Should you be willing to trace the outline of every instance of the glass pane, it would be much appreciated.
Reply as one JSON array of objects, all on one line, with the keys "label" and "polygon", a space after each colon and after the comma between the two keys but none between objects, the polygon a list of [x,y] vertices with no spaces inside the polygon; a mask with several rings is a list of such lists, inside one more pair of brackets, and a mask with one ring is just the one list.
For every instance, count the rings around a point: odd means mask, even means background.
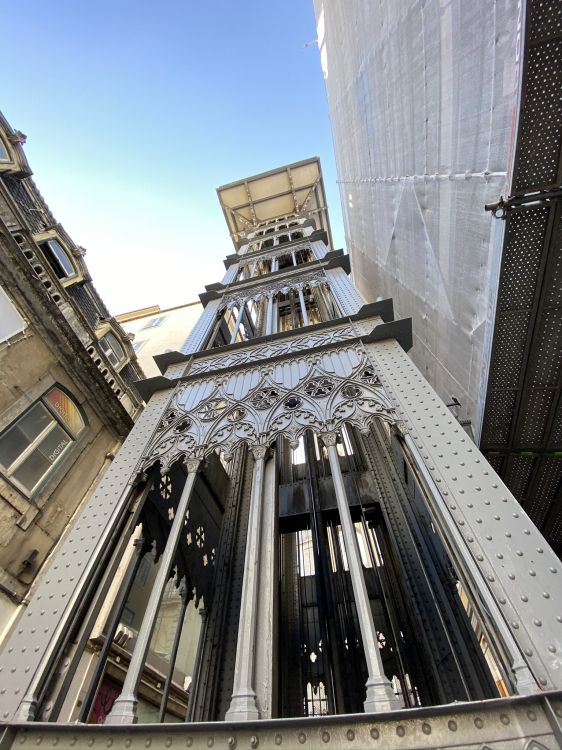
[{"label": "glass pane", "polygon": [[7,469],[28,446],[30,441],[24,435],[16,425],[8,429],[0,439],[0,463]]},{"label": "glass pane", "polygon": [[67,434],[59,425],[55,425],[39,443],[37,449],[33,450],[32,452],[13,473],[14,478],[18,480],[28,491],[31,491],[48,471],[51,467],[63,454],[65,450],[72,442],[71,438]]},{"label": "glass pane", "polygon": [[50,423],[54,421],[48,411],[41,403],[37,403],[16,423],[18,427],[31,443]]},{"label": "glass pane", "polygon": [[121,345],[113,333],[109,332],[100,339],[101,346],[112,365],[116,365],[125,359],[125,354]]},{"label": "glass pane", "polygon": [[3,289],[0,286],[0,341],[4,341],[25,329],[26,324]]},{"label": "glass pane", "polygon": [[75,275],[75,270],[67,255],[66,251],[63,248],[58,241],[53,239],[48,241],[47,243],[54,255],[64,273],[65,276],[69,277]]},{"label": "glass pane", "polygon": [[57,424],[38,444],[38,449],[42,454],[51,464],[55,463],[62,454],[65,448],[71,444],[72,440],[68,434]]},{"label": "glass pane", "polygon": [[7,150],[2,140],[0,138],[0,161],[10,161],[10,158]]},{"label": "glass pane", "polygon": [[49,469],[51,465],[47,459],[38,451],[33,451],[28,457],[17,469],[12,475],[22,486],[30,492],[42,477]]},{"label": "glass pane", "polygon": [[53,388],[46,394],[44,398],[56,412],[65,425],[74,435],[79,435],[85,426],[85,423],[78,407],[71,397],[58,388]]}]

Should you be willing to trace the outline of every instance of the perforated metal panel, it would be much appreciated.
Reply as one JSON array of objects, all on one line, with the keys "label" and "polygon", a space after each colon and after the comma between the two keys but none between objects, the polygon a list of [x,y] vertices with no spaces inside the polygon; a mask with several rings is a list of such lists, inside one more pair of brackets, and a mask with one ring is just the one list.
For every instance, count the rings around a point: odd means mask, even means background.
[{"label": "perforated metal panel", "polygon": [[560,611],[561,565],[551,549],[546,546],[541,535],[504,484],[492,471],[476,447],[411,361],[395,342],[387,341],[367,347],[383,384],[404,424],[405,429],[413,439],[447,506],[449,523],[463,538],[458,554],[470,557],[480,572],[481,578],[480,586],[490,591],[539,686],[562,685],[562,615]]},{"label": "perforated metal panel", "polygon": [[[508,216],[500,277],[495,327],[481,446],[486,455],[492,455],[507,484],[558,553],[562,553],[561,523],[559,518],[562,513],[562,472],[557,455],[562,448],[562,244],[559,199],[514,209]],[[557,2],[546,0],[529,0],[527,9],[521,104],[512,193],[521,195],[559,185],[562,178],[562,65],[562,38],[562,6]]]}]

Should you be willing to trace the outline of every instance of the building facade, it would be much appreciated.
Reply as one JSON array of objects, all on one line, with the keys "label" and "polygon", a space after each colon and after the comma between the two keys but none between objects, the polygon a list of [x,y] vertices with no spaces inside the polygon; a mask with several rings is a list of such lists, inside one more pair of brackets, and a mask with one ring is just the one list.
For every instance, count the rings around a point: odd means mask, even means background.
[{"label": "building facade", "polygon": [[163,309],[158,305],[116,315],[116,320],[121,326],[125,332],[132,335],[132,345],[141,367],[146,376],[152,377],[161,373],[153,359],[155,355],[176,351],[180,349],[187,335],[195,324],[202,310],[201,304],[197,301],[186,305]]},{"label": "building facade", "polygon": [[332,249],[319,160],[312,159],[220,187],[218,192],[236,252],[227,258],[223,281],[209,285],[201,298],[205,309],[181,349],[156,357],[162,373],[139,384],[147,406],[48,568],[0,655],[0,707],[6,748],[44,745],[62,747],[290,747],[479,748],[553,750],[560,746],[562,706],[560,562],[521,507],[407,355],[412,343],[411,321],[394,319],[391,299],[366,303],[349,278],[348,257]]},{"label": "building facade", "polygon": [[404,0],[374,4],[364,0],[315,0],[319,47],[326,82],[346,236],[355,282],[365,296],[393,298],[398,315],[413,318],[414,341],[412,359],[462,423],[560,556],[562,552],[562,328],[562,278],[560,274],[560,205],[562,178],[562,127],[560,49],[561,20],[558,5],[534,0],[459,2]]},{"label": "building facade", "polygon": [[128,338],[104,306],[94,287],[84,260],[84,250],[77,246],[54,218],[34,184],[22,147],[25,138],[0,117],[0,570],[0,636],[26,598],[37,575],[79,507],[94,485],[129,431],[143,402],[132,383],[143,376]]}]

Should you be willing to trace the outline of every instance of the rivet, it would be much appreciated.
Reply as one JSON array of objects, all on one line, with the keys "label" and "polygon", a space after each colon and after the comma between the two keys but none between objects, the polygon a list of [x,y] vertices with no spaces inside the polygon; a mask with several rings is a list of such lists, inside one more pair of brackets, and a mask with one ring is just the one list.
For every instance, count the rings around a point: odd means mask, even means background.
[{"label": "rivet", "polygon": [[513,629],[518,629],[519,626],[517,622],[515,622],[515,621],[511,623]]},{"label": "rivet", "polygon": [[230,738],[229,736],[227,743],[229,748],[235,748],[237,744],[236,738],[232,736]]},{"label": "rivet", "polygon": [[351,729],[349,729],[346,734],[348,741],[354,741],[355,737],[355,732]]},{"label": "rivet", "polygon": [[457,730],[457,725],[456,721],[452,720],[449,720],[448,722],[448,726],[449,730],[453,732]]},{"label": "rivet", "polygon": [[[207,741],[207,747],[211,748],[214,744],[214,739],[213,737],[209,737]],[[252,744],[252,747],[257,747],[257,738],[255,738],[256,740],[256,745]],[[253,737],[252,740],[254,739]]]},{"label": "rivet", "polygon": [[533,653],[532,649],[528,648],[527,647],[524,651],[525,655],[529,656],[529,657],[533,655]]},{"label": "rivet", "polygon": [[552,644],[548,646],[548,650],[552,653],[556,653],[556,647]]},{"label": "rivet", "polygon": [[550,594],[547,592],[543,592],[542,594],[543,598],[548,599],[550,598]]},{"label": "rivet", "polygon": [[378,729],[373,727],[372,729],[371,727],[370,733],[371,737],[376,740],[379,738],[380,734],[380,733]]},{"label": "rivet", "polygon": [[536,572],[532,569],[530,570],[529,571],[529,575],[533,577],[536,576]]},{"label": "rivet", "polygon": [[503,554],[501,553],[496,553],[496,557],[501,560],[502,558],[503,560]]},{"label": "rivet", "polygon": [[507,725],[511,722],[510,721],[509,717],[505,714],[501,714],[500,717],[500,722],[501,720],[502,724]]},{"label": "rivet", "polygon": [[[191,747],[193,743],[193,739],[192,737],[188,737],[186,740],[186,745],[187,747]],[[129,746],[130,744],[130,739],[129,741],[129,745],[126,746]]]},{"label": "rivet", "polygon": [[304,744],[306,741],[306,734],[303,732],[299,732],[298,735],[298,740],[300,744]]},{"label": "rivet", "polygon": [[106,743],[107,748],[108,747],[111,747],[113,745],[113,741],[112,739],[108,739]]},{"label": "rivet", "polygon": [[541,685],[545,686],[547,685],[547,681],[546,678],[540,676],[538,680]]},{"label": "rivet", "polygon": [[398,736],[403,737],[405,734],[405,729],[403,725],[398,725],[396,729],[396,732]]},{"label": "rivet", "polygon": [[516,555],[521,557],[522,555],[523,557],[523,552],[521,550],[517,550],[516,553]]},{"label": "rivet", "polygon": [[528,602],[528,596],[526,595],[522,595],[521,598],[522,601],[524,602]]},{"label": "rivet", "polygon": [[431,726],[427,723],[423,723],[422,725],[422,729],[423,733],[429,735],[431,732]]},{"label": "rivet", "polygon": [[282,735],[280,734],[276,734],[275,739],[275,744],[279,746],[280,745],[282,744]]},{"label": "rivet", "polygon": [[535,712],[532,710],[528,710],[527,713],[527,715],[530,721],[536,721],[537,716]]},{"label": "rivet", "polygon": [[152,741],[151,739],[147,739],[145,742],[145,747],[150,747],[152,743]]},{"label": "rivet", "polygon": [[95,740],[92,738],[88,740],[88,746],[91,747],[95,744]]},{"label": "rivet", "polygon": [[480,717],[477,717],[474,719],[474,723],[477,728],[480,729],[482,728],[484,723],[482,719]]},{"label": "rivet", "polygon": [[166,748],[167,747],[170,747],[172,744],[172,739],[170,738],[168,738],[165,743]]},{"label": "rivet", "polygon": [[330,740],[330,735],[328,731],[323,731],[321,736],[323,742],[328,743]]},{"label": "rivet", "polygon": [[533,621],[534,625],[538,627],[542,626],[542,621],[539,619],[535,618]]}]

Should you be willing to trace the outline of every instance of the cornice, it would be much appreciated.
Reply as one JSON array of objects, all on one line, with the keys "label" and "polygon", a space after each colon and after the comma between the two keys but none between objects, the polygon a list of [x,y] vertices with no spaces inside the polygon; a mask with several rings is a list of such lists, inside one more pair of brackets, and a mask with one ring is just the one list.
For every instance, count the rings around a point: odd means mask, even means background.
[{"label": "cornice", "polygon": [[[171,352],[155,356],[154,360],[163,373],[170,365],[185,362],[196,362],[207,358],[211,359],[221,357],[229,353],[242,352],[247,349],[290,341],[297,338],[321,333],[330,329],[337,329],[377,317],[384,321],[376,325],[368,332],[348,337],[345,344],[360,341],[366,344],[392,338],[396,339],[406,352],[412,347],[412,322],[410,318],[394,321],[392,300],[388,299],[364,305],[357,314],[301,328],[298,333],[290,331],[263,336],[234,344],[202,351],[191,354],[183,354],[179,352]],[[202,376],[199,370],[196,374],[187,374],[172,379],[162,375],[136,382],[137,388],[146,402],[157,391],[173,388],[177,383]],[[306,352],[324,349],[334,345],[332,341],[324,345],[307,347]],[[265,357],[264,362],[285,358],[291,356],[285,353],[279,356]],[[239,364],[222,368],[226,371],[246,366]],[[254,363],[249,362],[248,366]]]},{"label": "cornice", "polygon": [[52,301],[41,281],[37,278],[4,224],[0,221],[0,240],[2,244],[2,253],[0,253],[0,271],[14,299],[22,308],[31,325],[61,364],[72,377],[77,387],[83,394],[87,394],[104,422],[112,427],[119,437],[124,437],[132,427],[134,422],[118,399],[82,343],[61,311]]},{"label": "cornice", "polygon": [[297,276],[317,270],[329,270],[341,267],[348,275],[350,271],[350,258],[340,250],[328,252],[324,258],[293,266],[249,279],[240,280],[228,284],[216,283],[206,286],[206,291],[198,296],[204,308],[212,300],[220,299],[225,293],[234,294],[242,294],[245,290],[249,290],[248,296],[252,296],[251,290],[265,285],[269,283],[278,283],[286,277]]}]

